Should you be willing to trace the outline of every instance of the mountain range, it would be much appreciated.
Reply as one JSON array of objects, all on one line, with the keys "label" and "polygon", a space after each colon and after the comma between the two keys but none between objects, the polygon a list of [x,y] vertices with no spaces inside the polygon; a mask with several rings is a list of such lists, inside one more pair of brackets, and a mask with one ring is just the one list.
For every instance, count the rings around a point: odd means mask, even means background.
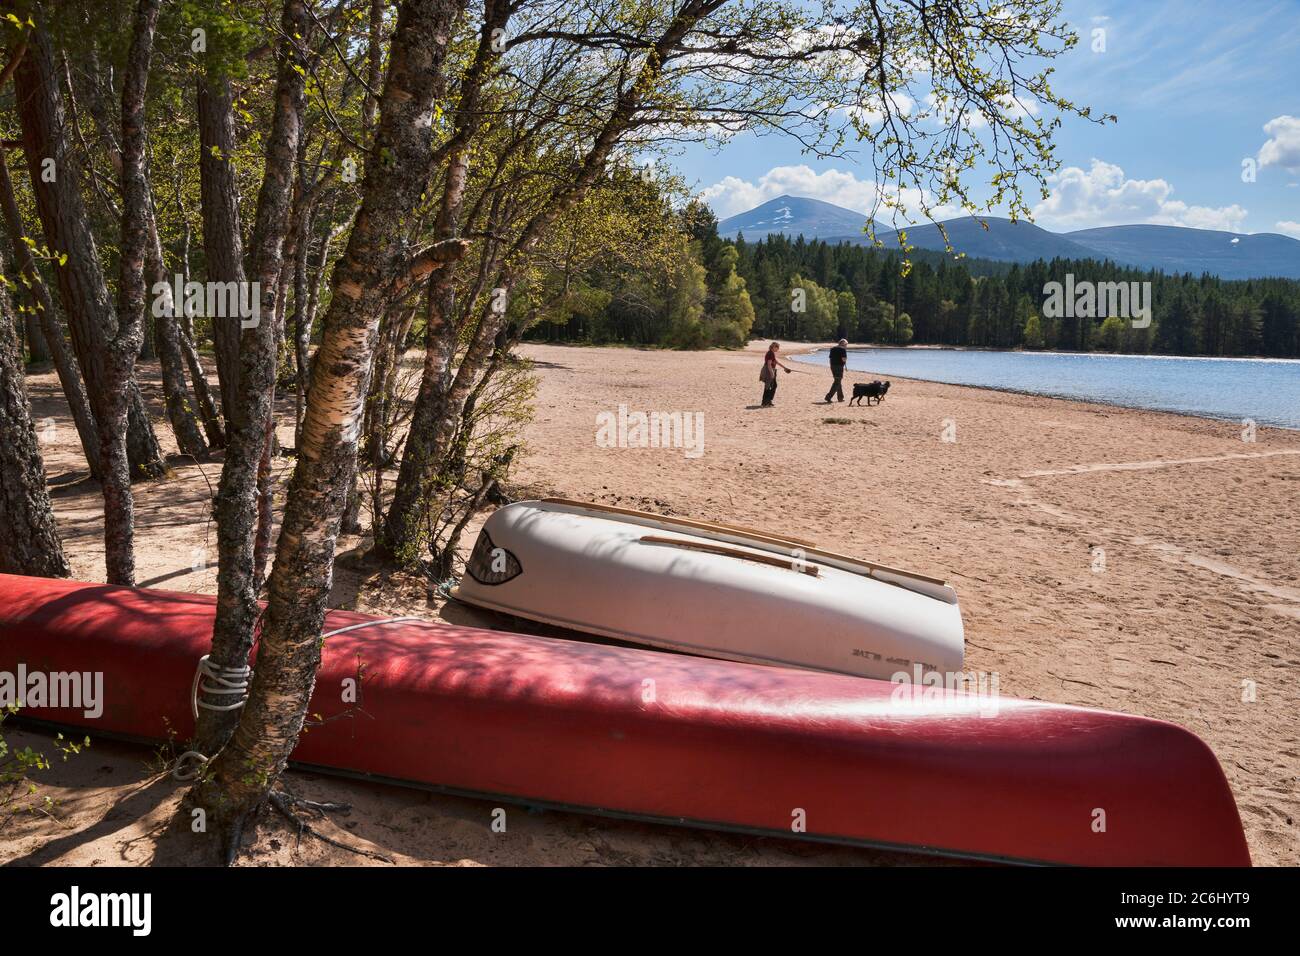
[{"label": "mountain range", "polygon": [[[1026,263],[1041,259],[1107,259],[1122,265],[1171,273],[1213,274],[1225,279],[1276,277],[1300,279],[1300,241],[1277,233],[1245,234],[1162,225],[1124,225],[1054,233],[1028,222],[985,216],[986,229],[974,218],[966,217],[943,222],[953,248],[968,257],[1003,262]],[[718,222],[718,235],[730,239],[742,234],[751,241],[772,234],[865,244],[871,241],[862,233],[866,215],[820,200],[786,195]],[[944,241],[937,225],[931,224],[906,228],[907,242],[920,249],[944,251]],[[882,230],[876,235],[888,248],[897,246],[892,232]]]}]

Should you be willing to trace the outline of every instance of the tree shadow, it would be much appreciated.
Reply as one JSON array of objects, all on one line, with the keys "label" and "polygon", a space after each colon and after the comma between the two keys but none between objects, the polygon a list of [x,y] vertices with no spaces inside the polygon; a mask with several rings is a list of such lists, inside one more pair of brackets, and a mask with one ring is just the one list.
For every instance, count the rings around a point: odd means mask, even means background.
[{"label": "tree shadow", "polygon": [[137,583],[137,587],[147,588],[155,586],[171,580],[197,573],[203,569],[199,569],[189,567],[163,573],[154,577]]},{"label": "tree shadow", "polygon": [[[77,470],[64,473],[47,479],[47,489],[51,499],[58,499],[72,497],[78,494],[88,493],[93,490],[98,493],[100,486],[99,482],[93,480],[88,470],[86,471]],[[85,487],[79,487],[84,483]]]},{"label": "tree shadow", "polygon": [[[134,786],[124,797],[115,801],[96,822],[40,844],[24,855],[16,857],[5,865],[10,867],[41,866],[55,863],[67,852],[109,836],[132,826],[157,809],[180,789],[189,786],[172,779],[169,774],[156,774],[143,764],[139,764],[135,779],[129,782]],[[83,766],[76,767],[76,759],[63,772],[71,771],[72,779],[64,786],[84,790],[77,797],[78,802],[91,801],[96,790],[104,786],[104,780],[94,778],[103,768],[90,769],[94,759],[90,752],[84,752],[79,759]],[[107,746],[109,752],[120,752],[127,746],[116,742],[95,740],[95,745],[102,747]]]}]

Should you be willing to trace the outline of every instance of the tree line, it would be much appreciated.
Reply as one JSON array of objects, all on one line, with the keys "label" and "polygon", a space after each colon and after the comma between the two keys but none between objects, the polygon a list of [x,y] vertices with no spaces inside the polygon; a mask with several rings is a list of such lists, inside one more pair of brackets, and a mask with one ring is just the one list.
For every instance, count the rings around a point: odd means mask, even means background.
[{"label": "tree line", "polygon": [[[743,336],[815,342],[845,337],[855,342],[1188,355],[1300,357],[1300,283],[1286,279],[1223,280],[1209,275],[1171,274],[1119,266],[1109,261],[1057,259],[1021,264],[962,258],[931,250],[878,248],[867,243],[835,242],[774,234],[755,241],[718,239],[714,217],[696,201],[677,214],[675,228],[692,269],[664,279],[664,293],[654,302],[633,294],[627,283],[644,274],[601,271],[588,277],[602,288],[602,298],[583,314],[559,316],[535,332],[535,338],[677,347],[730,346]],[[1073,283],[1151,283],[1150,323],[1128,316],[1052,314],[1044,290],[1071,277]],[[685,337],[673,306],[684,293],[672,291],[674,280],[690,299],[702,303],[701,334]]]},{"label": "tree line", "polygon": [[[911,251],[907,269],[896,251],[775,236],[753,243],[737,240],[739,274],[745,278],[756,311],[755,335],[820,340],[843,336],[866,342],[1193,355],[1300,357],[1300,283],[1285,279],[1223,280],[1209,275],[1173,274],[1123,267],[1107,261],[1054,259],[1022,265],[953,259],[941,253]],[[1150,324],[1120,316],[1051,315],[1044,302],[1048,284],[1065,282],[1151,284]],[[791,289],[801,284],[828,289],[837,297],[837,312],[803,316],[790,310]]]}]

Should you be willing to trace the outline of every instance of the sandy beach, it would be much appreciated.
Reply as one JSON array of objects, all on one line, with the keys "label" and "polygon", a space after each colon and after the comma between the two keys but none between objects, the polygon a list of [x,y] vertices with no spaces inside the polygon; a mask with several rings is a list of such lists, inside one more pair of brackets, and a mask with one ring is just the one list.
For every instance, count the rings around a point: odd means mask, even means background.
[{"label": "sandy beach", "polygon": [[[541,380],[535,414],[511,492],[519,497],[558,495],[788,532],[829,548],[946,578],[958,589],[966,628],[968,669],[998,673],[1002,694],[1123,711],[1173,721],[1194,730],[1214,750],[1232,787],[1256,865],[1299,865],[1300,739],[1294,672],[1300,653],[1300,433],[1263,427],[1246,443],[1237,424],[895,378],[880,406],[824,405],[829,374],[804,364],[781,376],[775,408],[759,409],[761,342],[745,352],[680,352],[526,345]],[[922,857],[708,833],[564,814],[512,811],[507,834],[492,833],[488,802],[291,772],[285,781],[303,795],[350,803],[353,813],[320,824],[321,831],[403,864],[870,864],[926,862]],[[182,790],[152,773],[150,750],[105,742],[38,777],[56,811],[17,819],[0,832],[0,863],[191,863],[184,838],[164,831]],[[214,593],[215,530],[208,505],[221,463],[176,461],[172,479],[136,487],[138,577],[146,586]],[[48,372],[29,379],[59,525],[77,579],[103,580],[102,514],[98,486],[89,482],[56,382]],[[365,539],[342,541],[333,604],[358,610],[397,611],[498,626],[502,623],[445,603],[419,579],[382,570],[364,556]],[[642,411],[703,416],[702,448],[604,447],[596,439],[600,413],[620,414]],[[380,863],[304,838],[273,820],[243,863]],[[143,387],[158,414],[157,364],[142,367]],[[292,445],[292,397],[283,403],[281,440]],[[38,746],[39,735],[23,731],[13,741]],[[282,483],[293,463],[284,458],[275,464]],[[847,383],[878,376],[851,371]]]}]

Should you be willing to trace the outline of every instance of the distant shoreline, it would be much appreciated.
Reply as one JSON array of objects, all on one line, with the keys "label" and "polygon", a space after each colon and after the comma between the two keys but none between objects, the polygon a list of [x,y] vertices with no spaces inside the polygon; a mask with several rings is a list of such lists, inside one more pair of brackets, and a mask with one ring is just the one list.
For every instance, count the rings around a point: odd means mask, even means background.
[{"label": "distant shoreline", "polygon": [[[1115,401],[1099,395],[1082,396],[993,383],[976,384],[943,380],[880,370],[877,374],[889,374],[893,379],[1002,393],[1158,414],[1164,414],[1205,421],[1239,423],[1243,420],[1236,415],[1158,407]],[[989,352],[1001,354],[1025,354],[1045,356],[1079,356],[1093,358],[1164,359],[1182,359],[1202,361],[1226,361],[1300,364],[1300,360],[1267,358],[1261,359],[1182,356],[1163,356],[1105,353],[1044,351],[1026,353],[1020,350],[931,346],[904,347],[884,346],[849,346],[850,351],[860,354],[882,351],[926,351]],[[790,352],[789,357],[804,366],[821,364],[811,357],[831,347],[827,344]],[[1273,428],[1288,432],[1300,432],[1300,425],[1260,421],[1258,428]],[[850,367],[849,372],[864,372]]]},{"label": "distant shoreline", "polygon": [[[1186,355],[1176,355],[1161,353],[1126,353],[1120,352],[1005,348],[974,346],[920,344],[913,345],[852,344],[846,347],[851,352],[892,351],[942,351],[1037,355],[1062,355],[1112,358],[1218,361],[1248,361],[1290,363],[1300,364],[1300,358],[1289,358],[1257,355],[1245,356],[1217,356],[1196,354]],[[834,346],[835,342],[820,344],[783,342],[783,347],[789,343],[791,347],[790,355],[803,355],[826,350]]]}]

